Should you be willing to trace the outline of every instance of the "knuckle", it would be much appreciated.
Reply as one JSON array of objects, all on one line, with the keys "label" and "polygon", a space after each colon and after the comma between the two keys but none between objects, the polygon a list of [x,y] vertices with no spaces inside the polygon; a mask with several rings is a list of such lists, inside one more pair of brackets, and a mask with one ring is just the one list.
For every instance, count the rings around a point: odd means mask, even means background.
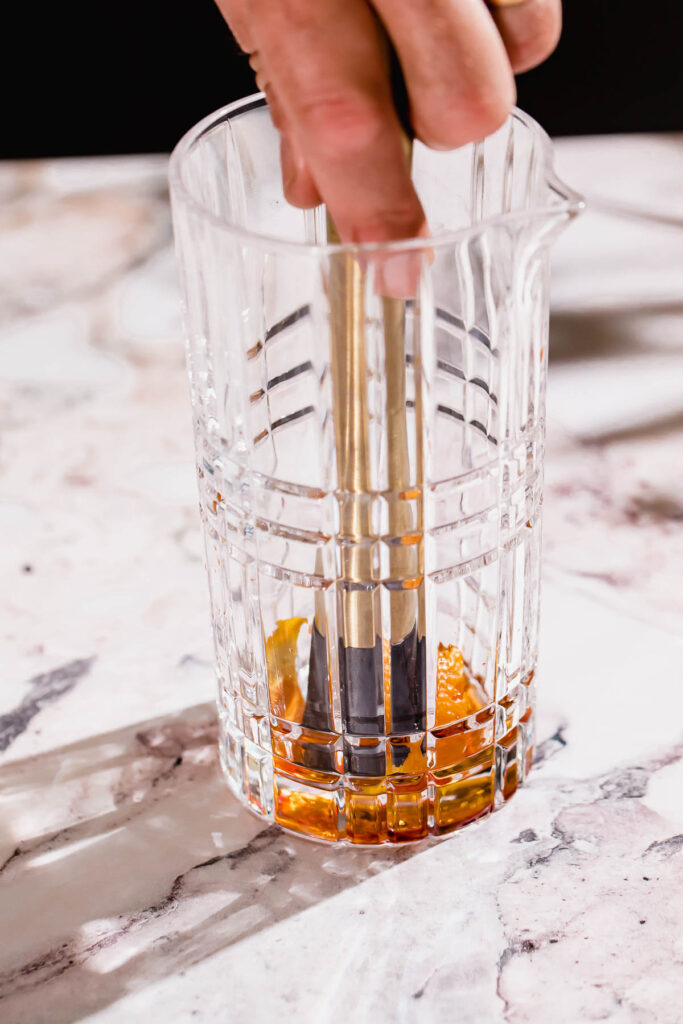
[{"label": "knuckle", "polygon": [[448,101],[438,105],[438,118],[429,110],[415,116],[415,126],[419,137],[428,145],[438,148],[455,148],[491,134],[504,124],[514,103],[515,97],[514,86],[494,88],[486,83],[470,87],[466,92],[460,92],[451,96]]},{"label": "knuckle", "polygon": [[480,85],[471,90],[466,99],[466,103],[472,123],[476,128],[478,136],[486,136],[500,128],[507,118],[514,102],[514,89],[503,88],[493,89],[486,85]]},{"label": "knuckle", "polygon": [[381,112],[376,102],[360,93],[356,94],[350,92],[323,94],[299,105],[297,115],[303,130],[310,135],[315,146],[326,156],[333,157],[366,150],[373,145],[381,131],[382,125]]},{"label": "knuckle", "polygon": [[428,147],[436,149],[447,149],[456,148],[466,141],[466,133],[460,117],[460,123],[453,123],[445,117],[441,118],[433,118],[427,115],[414,114],[412,119],[416,135]]},{"label": "knuckle", "polygon": [[402,208],[397,205],[383,211],[378,215],[365,219],[361,231],[357,232],[359,241],[385,241],[417,235],[422,225],[423,217],[421,210],[411,203]]},{"label": "knuckle", "polygon": [[347,203],[340,209],[331,209],[340,234],[345,240],[359,243],[370,242],[380,243],[408,237],[417,237],[425,232],[425,217],[418,198],[410,186],[403,190],[379,198],[376,194],[366,195],[359,189],[354,203]]}]

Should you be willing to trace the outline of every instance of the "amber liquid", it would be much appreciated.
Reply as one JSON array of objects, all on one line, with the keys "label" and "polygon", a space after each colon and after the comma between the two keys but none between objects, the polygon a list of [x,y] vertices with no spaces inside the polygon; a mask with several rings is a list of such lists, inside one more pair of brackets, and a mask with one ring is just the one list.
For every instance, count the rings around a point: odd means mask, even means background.
[{"label": "amber liquid", "polygon": [[[297,728],[306,708],[296,672],[296,649],[299,632],[307,622],[303,618],[280,621],[266,644],[271,711],[278,724],[271,727],[274,759],[275,821],[286,827],[315,839],[368,844],[408,842],[453,831],[488,813],[494,805],[494,778],[493,707],[479,682],[470,674],[458,647],[439,644],[436,673],[436,714],[429,738],[392,736],[386,739],[386,773],[376,777],[344,775],[344,763],[336,735]],[[388,721],[391,683],[389,645],[384,646],[384,689]],[[518,786],[514,760],[503,779],[503,796],[506,800]],[[512,748],[517,741],[517,728],[510,728],[503,741]],[[374,739],[359,740],[358,744],[371,746],[379,741]]]}]

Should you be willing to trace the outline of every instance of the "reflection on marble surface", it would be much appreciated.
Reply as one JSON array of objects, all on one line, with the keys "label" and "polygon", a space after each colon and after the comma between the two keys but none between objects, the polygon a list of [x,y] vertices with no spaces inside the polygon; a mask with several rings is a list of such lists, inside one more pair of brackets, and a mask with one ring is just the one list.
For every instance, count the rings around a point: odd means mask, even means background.
[{"label": "reflection on marble surface", "polygon": [[[6,938],[0,951],[0,1019],[6,1024],[88,1021],[388,1021],[677,1023],[683,1015],[680,997],[683,837],[683,689],[679,682],[683,641],[683,486],[679,467],[683,430],[683,232],[675,225],[683,207],[683,185],[652,152],[680,161],[680,139],[574,140],[559,144],[559,171],[602,203],[614,179],[614,203],[639,216],[588,212],[559,243],[556,251],[549,404],[544,586],[537,765],[528,784],[500,814],[451,838],[395,851],[336,850],[286,836],[245,813],[228,794],[217,772],[209,620],[198,526],[189,417],[162,158],[143,158],[0,165],[0,447],[3,604],[0,704],[0,918]],[[628,155],[628,174],[614,178],[618,147]]]}]

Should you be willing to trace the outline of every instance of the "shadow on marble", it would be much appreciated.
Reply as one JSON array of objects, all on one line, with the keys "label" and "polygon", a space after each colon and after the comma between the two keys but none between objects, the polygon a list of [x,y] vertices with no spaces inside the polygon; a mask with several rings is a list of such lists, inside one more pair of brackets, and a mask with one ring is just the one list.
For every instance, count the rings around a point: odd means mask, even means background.
[{"label": "shadow on marble", "polygon": [[569,312],[559,311],[551,315],[549,357],[551,364],[581,362],[640,353],[669,355],[683,350],[683,302],[644,303],[640,302],[631,308],[626,308]]},{"label": "shadow on marble", "polygon": [[[676,432],[683,431],[683,407],[680,412],[666,413],[645,424],[637,422],[632,424],[627,423],[609,430],[604,430],[593,439],[584,439],[583,444],[593,444],[597,446],[620,441],[636,440],[640,441],[653,440]],[[661,498],[657,497],[652,506],[653,517],[661,522],[667,522],[673,519],[677,521],[681,519],[680,506],[672,499],[665,496]]]},{"label": "shadow on marble", "polygon": [[0,1015],[6,1024],[27,1019],[58,1024],[76,1020],[157,979],[177,973],[217,951],[414,856],[417,847],[378,851],[330,847],[296,839],[248,814],[228,792],[217,764],[215,709],[208,703],[162,719],[108,733],[46,754],[8,764],[0,772],[3,813],[0,840],[0,914],[14,940],[0,952]]}]

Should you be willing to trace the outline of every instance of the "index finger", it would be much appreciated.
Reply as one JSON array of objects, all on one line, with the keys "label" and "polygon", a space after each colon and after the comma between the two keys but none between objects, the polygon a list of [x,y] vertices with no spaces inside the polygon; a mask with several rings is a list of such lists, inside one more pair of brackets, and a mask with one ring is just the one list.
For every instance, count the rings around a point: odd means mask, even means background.
[{"label": "index finger", "polygon": [[275,4],[260,0],[252,6],[257,43],[285,113],[298,149],[305,158],[319,192],[323,196],[343,241],[363,242],[396,240],[426,233],[424,213],[412,183],[404,149],[400,123],[393,104],[387,59],[379,24],[364,0],[282,0]]}]

